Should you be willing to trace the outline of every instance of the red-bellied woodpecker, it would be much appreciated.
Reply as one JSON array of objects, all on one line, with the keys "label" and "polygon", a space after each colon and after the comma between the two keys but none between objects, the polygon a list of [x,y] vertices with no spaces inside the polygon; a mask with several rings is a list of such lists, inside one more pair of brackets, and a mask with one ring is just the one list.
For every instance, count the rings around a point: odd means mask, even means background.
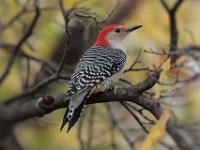
[{"label": "red-bellied woodpecker", "polygon": [[116,81],[118,81],[124,70],[125,64],[126,64],[127,54],[126,50],[122,46],[122,42],[125,37],[132,31],[142,27],[141,25],[134,26],[126,28],[126,27],[122,25],[115,24],[113,25],[109,25],[103,28],[100,32],[94,45],[84,53],[73,74],[69,83],[69,88],[66,96],[66,100],[69,100],[69,104],[63,119],[63,122],[61,126],[61,131],[65,124],[69,122],[68,131],[72,128],[77,121],[81,114],[84,106],[87,100],[91,94],[95,94],[100,92],[104,92],[112,87]]}]

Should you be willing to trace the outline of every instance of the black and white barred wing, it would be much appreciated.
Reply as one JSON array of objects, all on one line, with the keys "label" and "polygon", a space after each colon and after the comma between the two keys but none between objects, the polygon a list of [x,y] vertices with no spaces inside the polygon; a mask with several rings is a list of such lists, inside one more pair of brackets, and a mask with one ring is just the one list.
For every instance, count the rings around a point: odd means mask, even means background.
[{"label": "black and white barred wing", "polygon": [[90,92],[94,86],[104,81],[105,79],[110,77],[120,71],[124,66],[124,64],[126,60],[126,56],[124,52],[122,50],[103,47],[98,46],[100,47],[93,47],[86,52],[81,59],[74,73],[71,78],[71,80],[69,84],[69,89],[67,93],[67,99],[69,99],[69,105],[63,118],[63,122],[61,126],[61,131],[67,122],[69,122],[68,131],[72,128],[77,121],[80,116],[87,96]]},{"label": "black and white barred wing", "polygon": [[[98,47],[92,48],[87,51],[80,60],[80,62],[71,78],[71,80],[69,84],[69,89],[67,95],[69,99],[72,95],[77,94],[82,91],[88,88],[91,88],[105,80],[105,79],[110,77],[121,70],[124,66],[124,64],[126,60],[126,55],[122,50],[118,49],[108,48],[102,47]],[[105,50],[100,50],[102,48]]]}]

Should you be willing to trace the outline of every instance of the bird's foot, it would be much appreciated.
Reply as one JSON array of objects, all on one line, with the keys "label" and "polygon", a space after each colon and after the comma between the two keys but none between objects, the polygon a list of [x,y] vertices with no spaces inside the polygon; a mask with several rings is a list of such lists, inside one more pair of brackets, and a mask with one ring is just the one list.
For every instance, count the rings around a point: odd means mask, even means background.
[{"label": "bird's foot", "polygon": [[119,86],[115,85],[111,87],[110,90],[115,92],[114,93],[115,95],[117,93],[117,89],[119,89]]}]

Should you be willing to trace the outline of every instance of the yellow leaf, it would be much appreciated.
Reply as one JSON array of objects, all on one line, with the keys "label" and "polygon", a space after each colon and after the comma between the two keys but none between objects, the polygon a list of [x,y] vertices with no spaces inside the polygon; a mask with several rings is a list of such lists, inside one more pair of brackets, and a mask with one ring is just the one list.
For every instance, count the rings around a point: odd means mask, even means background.
[{"label": "yellow leaf", "polygon": [[155,98],[156,100],[160,98],[160,96],[161,90],[162,90],[160,85],[156,83],[154,87],[155,94]]},{"label": "yellow leaf", "polygon": [[167,61],[163,63],[162,67],[161,67],[163,70],[163,72],[166,72],[170,69],[171,65],[170,60],[171,62],[170,58],[168,59],[167,60]]},{"label": "yellow leaf", "polygon": [[[159,81],[160,83],[164,83],[168,78],[167,73],[171,66],[170,60],[171,62],[170,58],[168,59],[167,60],[167,61],[163,63],[162,68],[161,66],[162,70],[162,71],[160,75]],[[154,88],[155,94],[155,98],[156,100],[160,98],[160,95],[162,91],[166,89],[165,86],[159,84],[155,84]]]},{"label": "yellow leaf", "polygon": [[165,111],[164,112],[159,120],[156,125],[152,127],[149,133],[141,145],[140,150],[153,150],[154,148],[154,147],[159,140],[165,136],[166,132],[166,123],[169,117],[169,113],[170,111],[169,109]]},{"label": "yellow leaf", "polygon": [[192,107],[191,106],[192,110],[192,117],[189,119],[193,119],[199,122],[200,122],[200,118],[198,114],[200,114],[200,108],[199,110],[200,102],[199,100],[200,96],[200,91],[199,93],[200,87],[197,85],[193,85],[195,84],[191,85],[187,87],[186,96],[188,100]]}]

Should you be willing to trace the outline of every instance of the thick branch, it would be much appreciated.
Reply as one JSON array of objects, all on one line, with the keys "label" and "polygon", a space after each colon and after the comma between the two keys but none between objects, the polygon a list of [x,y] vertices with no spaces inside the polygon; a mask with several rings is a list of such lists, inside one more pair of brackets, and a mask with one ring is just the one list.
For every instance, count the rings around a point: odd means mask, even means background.
[{"label": "thick branch", "polygon": [[[2,115],[0,122],[6,124],[11,124],[22,121],[23,120],[28,119],[33,117],[42,116],[49,113],[53,111],[67,106],[68,102],[64,102],[64,94],[61,94],[50,97],[48,96],[41,97],[43,98],[35,99],[34,101],[21,103],[13,103],[7,106],[9,108],[3,109],[6,111],[2,112],[6,114],[7,115]],[[148,99],[143,96],[139,93],[135,93],[135,88],[130,87],[132,88],[121,89],[117,89],[116,93],[115,95],[114,91],[110,91],[104,94],[100,94],[94,95],[90,97],[87,104],[91,104],[108,102],[121,101],[129,101],[135,103],[151,112],[158,120],[162,114],[163,111],[159,104],[154,101]],[[182,149],[187,149],[188,145],[180,134],[170,121],[168,123],[167,130],[168,132],[174,139]]]},{"label": "thick branch", "polygon": [[[30,101],[13,101],[13,103],[5,103],[5,107],[7,107],[7,109],[3,109],[7,111],[8,112],[3,112],[7,115],[1,115],[0,120],[5,120],[2,122],[8,122],[6,123],[13,122],[18,122],[29,118],[43,115],[49,113],[54,110],[59,108],[66,107],[68,102],[64,103],[63,101],[64,97],[64,94],[60,94],[52,97],[44,97]],[[141,106],[149,110],[152,106],[154,109],[154,104],[153,106],[144,101],[142,103],[140,99],[139,103],[137,97],[141,96],[141,93],[153,87],[156,82],[155,78],[159,78],[159,74],[155,75],[154,73],[154,78],[149,77],[149,78],[145,80],[141,83],[132,87],[124,89],[118,89],[116,94],[112,91],[105,94],[98,94],[93,96],[88,100],[88,104],[95,103],[99,103],[111,101],[132,101]],[[46,104],[46,100],[48,105],[42,105],[46,109],[41,109],[40,104]],[[31,95],[31,94],[34,90],[25,94]],[[147,105],[143,105],[143,103],[147,103]],[[24,95],[19,96],[24,98]],[[33,88],[36,90],[38,89]],[[148,108],[145,107],[148,106]]]}]

